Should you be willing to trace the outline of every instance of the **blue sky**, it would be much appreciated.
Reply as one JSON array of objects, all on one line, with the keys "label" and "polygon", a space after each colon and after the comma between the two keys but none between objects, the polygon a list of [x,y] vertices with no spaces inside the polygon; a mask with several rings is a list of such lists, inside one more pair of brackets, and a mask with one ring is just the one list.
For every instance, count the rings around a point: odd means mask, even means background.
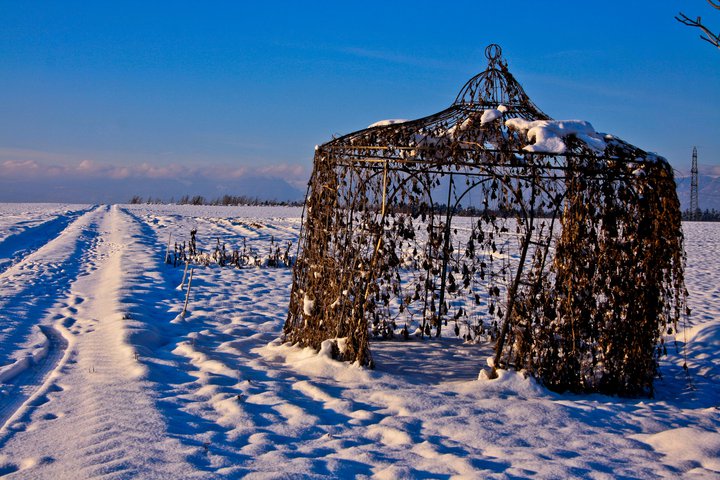
[{"label": "blue sky", "polygon": [[703,18],[720,31],[720,14],[701,1],[575,2],[370,2],[115,2],[0,2],[0,177],[21,178],[30,189],[32,179],[61,180],[67,177],[122,180],[207,177],[223,179],[259,176],[283,177],[299,187],[310,173],[314,145],[385,118],[417,118],[446,108],[468,78],[485,68],[484,47],[499,42],[512,71],[537,105],[556,119],[589,120],[598,131],[612,133],[640,147],[665,155],[678,170],[688,170],[692,145],[697,145],[703,170],[720,174],[720,51],[698,38],[699,33],[674,21],[678,11]]}]

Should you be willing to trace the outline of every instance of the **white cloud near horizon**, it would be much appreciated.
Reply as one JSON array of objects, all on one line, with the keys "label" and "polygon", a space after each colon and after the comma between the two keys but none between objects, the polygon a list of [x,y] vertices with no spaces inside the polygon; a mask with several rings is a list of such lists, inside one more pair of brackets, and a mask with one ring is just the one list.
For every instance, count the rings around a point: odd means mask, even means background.
[{"label": "white cloud near horizon", "polygon": [[237,179],[251,177],[263,177],[280,178],[292,183],[303,183],[309,175],[309,169],[302,165],[283,164],[255,165],[232,165],[224,164],[190,165],[178,163],[152,163],[148,162],[121,164],[114,162],[98,162],[90,159],[74,157],[70,155],[17,149],[0,149],[0,177],[7,179],[21,179],[25,180],[57,178],[102,178],[120,180],[137,178],[154,179],[178,179],[194,177],[201,177],[209,179]]}]

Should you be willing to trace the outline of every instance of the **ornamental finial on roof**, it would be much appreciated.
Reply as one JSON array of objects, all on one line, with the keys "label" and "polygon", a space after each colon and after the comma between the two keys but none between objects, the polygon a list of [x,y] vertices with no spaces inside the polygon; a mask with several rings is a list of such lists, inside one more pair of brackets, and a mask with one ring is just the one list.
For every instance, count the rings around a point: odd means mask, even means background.
[{"label": "ornamental finial on roof", "polygon": [[492,61],[496,60],[501,57],[502,53],[501,47],[497,44],[494,43],[487,46],[485,50],[485,55],[488,60]]},{"label": "ornamental finial on roof", "polygon": [[502,51],[501,47],[497,44],[493,43],[488,45],[485,50],[485,55],[488,60],[488,67],[491,68],[496,65],[503,65],[502,55]]},{"label": "ornamental finial on roof", "polygon": [[484,51],[488,62],[487,68],[482,72],[476,75],[465,84],[456,98],[454,104],[459,104],[465,107],[471,106],[478,108],[495,108],[502,105],[532,110],[524,113],[523,117],[538,119],[547,118],[530,100],[521,87],[508,70],[507,63],[502,56],[502,48],[497,44],[489,44]]}]

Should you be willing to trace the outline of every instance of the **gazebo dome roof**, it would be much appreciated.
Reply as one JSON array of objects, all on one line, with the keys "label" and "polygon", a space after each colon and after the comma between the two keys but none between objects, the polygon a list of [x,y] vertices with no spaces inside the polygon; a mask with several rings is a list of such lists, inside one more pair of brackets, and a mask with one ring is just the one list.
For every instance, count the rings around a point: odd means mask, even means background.
[{"label": "gazebo dome roof", "polygon": [[476,109],[496,108],[503,106],[509,111],[527,119],[541,120],[550,118],[532,102],[522,87],[508,70],[507,63],[502,57],[502,50],[498,44],[490,44],[485,51],[485,55],[488,60],[488,66],[486,70],[474,76],[465,84],[452,105]]},{"label": "gazebo dome roof", "polygon": [[656,161],[658,157],[610,135],[597,133],[589,123],[581,120],[554,120],[537,107],[508,69],[507,62],[503,59],[500,46],[492,44],[486,48],[487,68],[467,81],[451,105],[443,111],[415,120],[385,120],[374,123],[368,127],[336,138],[318,147],[318,151],[346,151],[348,157],[359,159],[379,158],[385,160],[399,159],[405,161],[437,163],[441,156],[441,163],[455,163],[458,154],[470,151],[490,151],[521,154],[528,153],[555,156],[568,154],[634,162]]}]

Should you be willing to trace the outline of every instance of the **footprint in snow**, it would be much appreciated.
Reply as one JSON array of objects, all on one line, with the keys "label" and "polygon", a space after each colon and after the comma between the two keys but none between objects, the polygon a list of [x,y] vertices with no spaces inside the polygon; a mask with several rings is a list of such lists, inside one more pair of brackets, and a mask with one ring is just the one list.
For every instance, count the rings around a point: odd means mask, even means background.
[{"label": "footprint in snow", "polygon": [[4,464],[0,464],[0,477],[11,474],[12,473],[17,472],[20,468],[19,466],[13,463],[2,463]]},{"label": "footprint in snow", "polygon": [[28,404],[29,405],[33,407],[37,407],[45,404],[49,402],[50,402],[50,398],[46,395],[41,395]]}]

